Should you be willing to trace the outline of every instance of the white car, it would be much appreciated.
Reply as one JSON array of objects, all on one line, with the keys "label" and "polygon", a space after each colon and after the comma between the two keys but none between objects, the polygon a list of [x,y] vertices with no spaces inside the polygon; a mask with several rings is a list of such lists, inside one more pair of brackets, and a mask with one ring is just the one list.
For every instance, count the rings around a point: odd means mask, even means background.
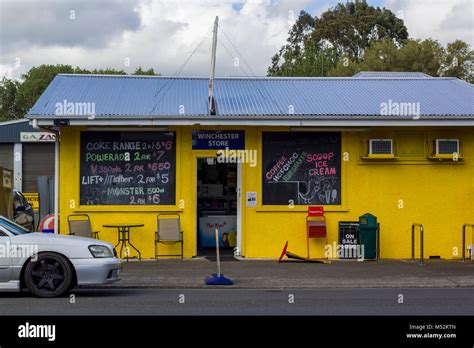
[{"label": "white car", "polygon": [[5,218],[0,215],[0,291],[20,291],[26,288],[35,295],[41,297],[53,297],[60,296],[76,286],[106,284],[118,281],[122,266],[121,261],[117,256],[113,245],[99,240],[89,238],[43,233],[31,233],[19,225]]}]

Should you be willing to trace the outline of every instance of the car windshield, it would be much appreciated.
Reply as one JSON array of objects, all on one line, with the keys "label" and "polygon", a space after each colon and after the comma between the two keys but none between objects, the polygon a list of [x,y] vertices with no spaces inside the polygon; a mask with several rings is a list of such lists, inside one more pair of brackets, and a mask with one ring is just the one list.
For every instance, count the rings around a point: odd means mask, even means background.
[{"label": "car windshield", "polygon": [[0,225],[10,232],[15,235],[19,235],[29,233],[29,230],[28,230],[3,216],[0,216]]}]

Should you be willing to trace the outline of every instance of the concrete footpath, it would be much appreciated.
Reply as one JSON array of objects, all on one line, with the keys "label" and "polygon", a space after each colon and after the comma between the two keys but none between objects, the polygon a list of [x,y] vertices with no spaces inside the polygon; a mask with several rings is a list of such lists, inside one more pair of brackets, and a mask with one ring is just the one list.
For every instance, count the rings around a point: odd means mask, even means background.
[{"label": "concrete footpath", "polygon": [[[367,261],[363,262],[351,261],[334,261],[330,264],[306,263],[295,261],[288,261],[280,263],[274,261],[238,260],[221,262],[223,274],[233,280],[235,284],[230,288],[253,289],[282,289],[367,288],[411,288],[424,287],[441,288],[474,287],[474,262],[463,263],[459,261],[427,260],[422,267],[416,262],[396,260]],[[205,259],[190,259],[188,260],[154,260],[138,262],[133,260],[123,263],[122,281],[105,286],[107,287],[126,288],[154,288],[173,289],[178,288],[189,289],[210,288],[203,283],[206,276],[216,272],[216,262]]]}]

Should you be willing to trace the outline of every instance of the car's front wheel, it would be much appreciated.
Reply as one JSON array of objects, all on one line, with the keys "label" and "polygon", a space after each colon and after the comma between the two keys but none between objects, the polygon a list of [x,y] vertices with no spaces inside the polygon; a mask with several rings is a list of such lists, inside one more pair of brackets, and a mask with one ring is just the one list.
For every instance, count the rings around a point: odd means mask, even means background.
[{"label": "car's front wheel", "polygon": [[66,258],[58,254],[47,252],[38,255],[36,260],[30,260],[25,269],[24,274],[24,280],[27,287],[33,294],[39,297],[56,297],[62,295],[71,288],[73,281],[73,272],[71,267]]}]

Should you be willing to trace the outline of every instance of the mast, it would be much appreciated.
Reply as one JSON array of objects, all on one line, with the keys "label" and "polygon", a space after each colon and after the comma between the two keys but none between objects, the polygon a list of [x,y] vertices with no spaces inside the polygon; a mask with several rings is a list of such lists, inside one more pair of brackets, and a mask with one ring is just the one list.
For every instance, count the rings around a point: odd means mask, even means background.
[{"label": "mast", "polygon": [[217,41],[218,23],[218,17],[217,15],[214,23],[213,34],[212,46],[211,61],[210,77],[209,86],[209,115],[215,115],[216,113],[214,96],[213,95],[213,83],[215,74],[216,56]]}]

